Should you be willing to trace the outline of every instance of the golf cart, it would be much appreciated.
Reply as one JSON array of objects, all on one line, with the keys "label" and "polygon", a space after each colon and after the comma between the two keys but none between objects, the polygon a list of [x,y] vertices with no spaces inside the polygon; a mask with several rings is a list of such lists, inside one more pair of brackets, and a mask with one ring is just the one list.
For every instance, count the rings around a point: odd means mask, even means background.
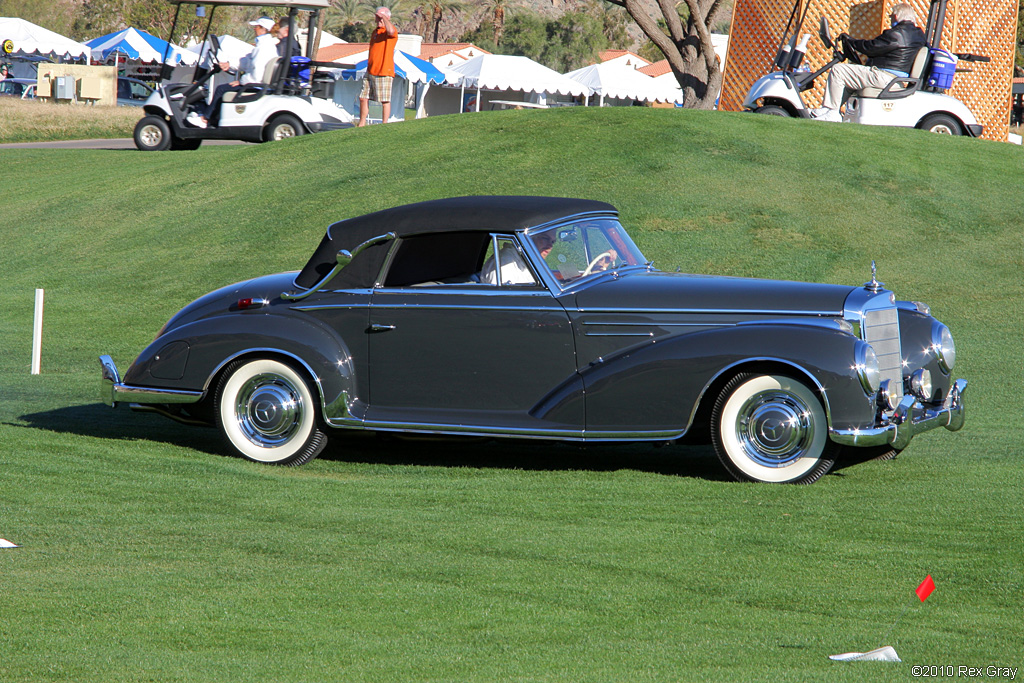
[{"label": "golf cart", "polygon": [[218,65],[219,41],[209,30],[217,6],[279,7],[287,11],[290,36],[294,36],[298,11],[310,11],[307,54],[312,52],[318,13],[329,6],[329,0],[167,0],[178,6],[168,43],[173,39],[182,4],[204,6],[196,15],[203,16],[206,7],[210,7],[200,62],[191,73],[191,82],[169,82],[173,69],[165,62],[161,84],[143,104],[145,115],[134,128],[134,140],[138,150],[159,151],[168,149],[189,150],[198,148],[204,140],[215,139],[260,142],[351,126],[351,117],[333,102],[334,77],[327,71],[316,71],[316,67],[337,69],[341,65],[331,62],[314,62],[300,55],[292,55],[292,41],[287,41],[286,55],[272,59],[265,69],[260,83],[242,86],[239,90],[226,93],[207,127],[203,128],[192,125],[185,119],[192,109],[208,100],[213,89],[207,85],[221,69]]},{"label": "golf cart", "polygon": [[[982,127],[967,106],[957,99],[944,93],[952,84],[958,58],[967,61],[989,61],[989,57],[967,54],[953,54],[939,48],[947,0],[932,0],[926,32],[928,46],[920,48],[908,77],[897,77],[883,89],[867,88],[852,95],[847,102],[842,121],[864,124],[919,128],[930,132],[978,137],[982,134]],[[820,19],[819,36],[823,44],[832,51],[832,59],[816,71],[811,71],[801,64],[809,36],[805,34],[801,43],[797,44],[796,39],[803,21],[801,16],[788,44],[789,24],[773,65],[774,71],[755,81],[743,102],[744,108],[753,112],[781,116],[811,118],[811,108],[805,102],[802,94],[813,87],[816,79],[844,60],[861,64],[860,55],[850,47],[845,33],[834,42],[826,17]],[[798,14],[801,0],[797,1],[789,22]]]}]

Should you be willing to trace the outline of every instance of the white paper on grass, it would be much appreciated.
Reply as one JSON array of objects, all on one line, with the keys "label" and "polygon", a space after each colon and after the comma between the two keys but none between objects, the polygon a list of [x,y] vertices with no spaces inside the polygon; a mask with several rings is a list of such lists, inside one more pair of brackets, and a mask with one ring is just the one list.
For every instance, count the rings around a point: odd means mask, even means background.
[{"label": "white paper on grass", "polygon": [[5,539],[0,538],[0,548],[16,548],[20,546],[18,546]]},{"label": "white paper on grass", "polygon": [[885,646],[865,653],[854,652],[828,656],[830,659],[836,661],[886,661],[901,662],[901,660],[892,646]]}]

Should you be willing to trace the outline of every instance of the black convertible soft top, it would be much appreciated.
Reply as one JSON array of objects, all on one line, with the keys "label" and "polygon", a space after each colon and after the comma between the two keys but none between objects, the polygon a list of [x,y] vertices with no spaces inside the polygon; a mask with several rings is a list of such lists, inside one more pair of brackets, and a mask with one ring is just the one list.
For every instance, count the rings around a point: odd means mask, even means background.
[{"label": "black convertible soft top", "polygon": [[[525,196],[466,196],[408,204],[333,223],[311,258],[296,278],[295,285],[305,288],[313,287],[334,267],[338,251],[344,249],[351,251],[366,241],[392,231],[400,238],[420,234],[443,232],[511,232],[545,224],[575,215],[589,213],[617,214],[615,207],[605,202],[583,199]],[[389,244],[385,242],[365,249],[329,284],[333,289],[372,287],[383,263]]]}]

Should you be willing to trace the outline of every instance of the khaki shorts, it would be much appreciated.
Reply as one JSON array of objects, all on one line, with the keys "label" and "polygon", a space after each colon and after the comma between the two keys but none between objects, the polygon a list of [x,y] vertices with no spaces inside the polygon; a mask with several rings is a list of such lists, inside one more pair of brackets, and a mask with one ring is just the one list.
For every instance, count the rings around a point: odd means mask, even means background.
[{"label": "khaki shorts", "polygon": [[391,100],[391,94],[393,78],[389,76],[375,76],[367,74],[364,78],[362,90],[359,99],[363,99],[372,100],[381,103],[389,103]]}]

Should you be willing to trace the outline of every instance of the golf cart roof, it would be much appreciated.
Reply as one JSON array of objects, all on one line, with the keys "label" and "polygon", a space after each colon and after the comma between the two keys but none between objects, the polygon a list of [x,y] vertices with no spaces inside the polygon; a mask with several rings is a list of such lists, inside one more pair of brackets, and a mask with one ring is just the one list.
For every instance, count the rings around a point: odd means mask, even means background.
[{"label": "golf cart roof", "polygon": [[167,0],[172,4],[178,5],[182,4],[240,6],[259,6],[293,8],[304,10],[327,9],[330,5],[330,0],[207,0]]}]

